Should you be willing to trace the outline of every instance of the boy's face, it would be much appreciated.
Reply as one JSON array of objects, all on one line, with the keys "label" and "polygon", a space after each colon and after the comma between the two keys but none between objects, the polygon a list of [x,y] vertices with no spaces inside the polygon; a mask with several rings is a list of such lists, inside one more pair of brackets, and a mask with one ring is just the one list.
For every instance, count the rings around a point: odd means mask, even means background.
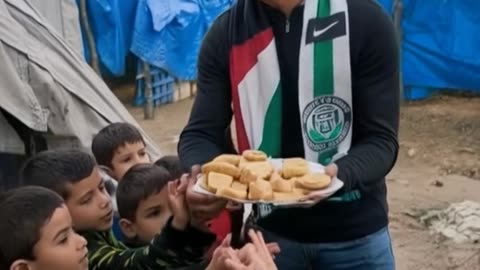
[{"label": "boy's face", "polygon": [[150,196],[140,202],[135,215],[136,221],[130,224],[130,233],[126,233],[124,232],[127,237],[137,237],[142,243],[149,243],[155,236],[161,232],[168,220],[172,214],[168,202],[168,190],[166,186],[158,193]]},{"label": "boy's face", "polygon": [[150,158],[146,151],[144,143],[140,141],[132,144],[127,143],[117,148],[112,158],[112,163],[111,161],[112,169],[112,176],[118,181],[120,181],[128,170],[133,166],[137,164],[151,163]]},{"label": "boy's face", "polygon": [[87,245],[86,240],[75,232],[72,227],[72,219],[66,206],[64,206],[56,209],[50,220],[44,225],[40,232],[40,238],[34,247],[33,253],[35,257],[34,261],[28,263],[30,267],[26,269],[37,270],[41,270],[45,269],[54,270],[88,270]]},{"label": "boy's face", "polygon": [[98,168],[95,168],[90,176],[68,187],[69,196],[66,202],[77,231],[83,231],[92,230],[97,231],[104,231],[108,230],[112,227],[113,217],[113,209],[110,197],[106,189]]}]

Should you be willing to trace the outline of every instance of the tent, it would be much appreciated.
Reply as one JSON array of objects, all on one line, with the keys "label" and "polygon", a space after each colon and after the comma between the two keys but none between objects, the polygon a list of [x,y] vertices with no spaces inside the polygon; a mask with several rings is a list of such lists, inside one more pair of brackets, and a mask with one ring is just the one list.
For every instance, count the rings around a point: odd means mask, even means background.
[{"label": "tent", "polygon": [[[0,0],[0,58],[2,63],[0,75],[0,154],[0,185],[12,180],[13,175],[19,168],[10,164],[18,162],[41,149],[76,148],[89,151],[93,136],[103,127],[112,122],[128,122],[138,127],[138,124],[104,82],[90,67],[83,58],[46,20],[28,0]],[[155,158],[161,154],[152,140],[141,130],[147,143],[147,151]]]}]

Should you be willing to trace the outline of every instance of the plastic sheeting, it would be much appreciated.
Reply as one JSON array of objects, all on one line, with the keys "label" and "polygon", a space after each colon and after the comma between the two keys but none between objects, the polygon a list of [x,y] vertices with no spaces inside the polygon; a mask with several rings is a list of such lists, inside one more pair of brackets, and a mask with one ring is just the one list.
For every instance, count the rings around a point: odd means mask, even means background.
[{"label": "plastic sheeting", "polygon": [[175,77],[181,80],[195,80],[198,54],[202,39],[208,28],[218,15],[230,7],[232,0],[164,0],[160,1],[154,0],[139,0],[137,11],[132,43],[131,51],[141,59],[151,64],[166,70]]},{"label": "plastic sheeting", "polygon": [[[126,68],[126,58],[128,54],[132,39],[132,35],[135,18],[135,13],[138,0],[87,0],[87,8],[89,16],[89,20],[96,44],[97,52],[102,71],[112,75],[119,76],[124,75]],[[84,46],[86,59],[91,59],[87,45],[86,39],[84,37]],[[80,2],[77,0],[77,4]]]},{"label": "plastic sheeting", "polygon": [[[477,53],[480,46],[480,36],[478,32],[480,28],[480,0],[463,0],[459,1],[447,0],[402,0],[404,7],[402,21],[403,41],[402,46],[403,60],[403,76],[405,88],[412,88],[422,92],[417,93],[413,98],[424,98],[428,93],[424,88],[468,89],[480,93],[480,58]],[[393,14],[393,0],[379,0],[386,10]]]}]

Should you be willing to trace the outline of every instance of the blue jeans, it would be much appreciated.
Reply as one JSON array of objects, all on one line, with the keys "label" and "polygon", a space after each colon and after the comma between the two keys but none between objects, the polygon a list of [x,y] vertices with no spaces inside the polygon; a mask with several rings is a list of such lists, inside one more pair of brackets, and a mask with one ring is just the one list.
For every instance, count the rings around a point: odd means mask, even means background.
[{"label": "blue jeans", "polygon": [[273,233],[260,229],[264,235],[266,242],[276,242],[280,245],[281,253],[276,256],[275,261],[279,270],[394,270],[395,266],[394,257],[388,227],[377,232],[362,238],[347,242],[333,243],[306,244],[293,241],[283,238]]}]

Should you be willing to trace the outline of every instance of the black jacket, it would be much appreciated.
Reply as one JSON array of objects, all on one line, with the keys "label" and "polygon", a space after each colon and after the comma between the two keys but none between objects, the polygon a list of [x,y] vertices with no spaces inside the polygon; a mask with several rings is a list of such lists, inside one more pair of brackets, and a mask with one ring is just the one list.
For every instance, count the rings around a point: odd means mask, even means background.
[{"label": "black jacket", "polygon": [[[360,199],[348,202],[324,202],[308,209],[284,209],[276,210],[266,218],[259,221],[259,225],[282,236],[304,242],[329,242],[352,240],[375,232],[388,224],[385,177],[395,163],[398,151],[397,135],[399,120],[399,58],[394,28],[390,18],[374,0],[348,0],[352,76],[352,94],[353,124],[352,145],[349,154],[336,162],[339,168],[338,178],[345,182],[345,186],[337,195],[353,190],[359,190],[362,194]],[[188,124],[181,134],[178,151],[181,161],[186,167],[207,162],[217,155],[224,152],[224,134],[232,119],[231,98],[229,72],[229,52],[232,45],[229,41],[229,24],[233,17],[233,11],[229,10],[218,18],[205,37],[200,53],[198,67],[198,91]],[[280,12],[272,8],[264,6],[275,36],[283,91],[282,150],[282,157],[295,157],[304,155],[300,122],[300,111],[298,105],[298,62],[303,16],[303,5],[297,7],[288,19],[290,26],[286,33],[287,18]]]}]

